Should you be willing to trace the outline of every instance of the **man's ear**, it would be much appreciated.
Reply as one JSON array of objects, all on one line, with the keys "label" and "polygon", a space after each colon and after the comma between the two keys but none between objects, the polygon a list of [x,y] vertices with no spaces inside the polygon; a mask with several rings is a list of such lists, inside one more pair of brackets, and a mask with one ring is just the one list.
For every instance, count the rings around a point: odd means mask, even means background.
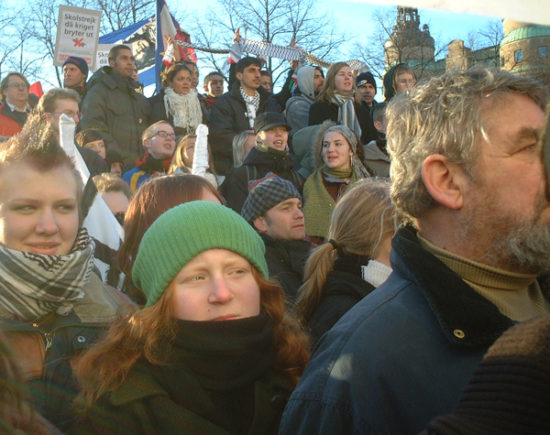
[{"label": "man's ear", "polygon": [[143,147],[146,149],[144,150],[149,150],[151,143],[150,139],[144,139],[143,142]]},{"label": "man's ear", "polygon": [[380,121],[376,120],[377,121],[373,121],[374,127],[375,125],[376,130],[381,131],[382,131],[382,123]]},{"label": "man's ear", "polygon": [[459,165],[451,162],[445,156],[438,154],[434,154],[427,157],[424,161],[422,167],[422,179],[426,188],[435,201],[444,206],[452,210],[460,210],[464,204],[464,190],[470,179]]},{"label": "man's ear", "polygon": [[236,75],[237,80],[239,80],[239,82],[242,81],[243,73],[241,72],[237,72]]},{"label": "man's ear", "polygon": [[109,66],[112,68],[114,68],[115,64],[115,59],[110,58],[109,60],[108,58]]},{"label": "man's ear", "polygon": [[253,220],[253,224],[256,229],[260,232],[264,233],[268,230],[264,217],[261,216]]}]

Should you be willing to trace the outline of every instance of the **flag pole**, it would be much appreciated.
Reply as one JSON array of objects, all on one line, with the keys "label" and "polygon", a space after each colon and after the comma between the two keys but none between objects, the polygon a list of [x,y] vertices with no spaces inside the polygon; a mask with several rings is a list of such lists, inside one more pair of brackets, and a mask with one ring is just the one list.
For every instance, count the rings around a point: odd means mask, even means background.
[{"label": "flag pole", "polygon": [[156,39],[155,62],[155,77],[156,89],[155,94],[161,91],[160,75],[162,64],[162,57],[160,53],[164,43],[161,25],[161,16],[160,16],[162,8],[164,5],[164,0],[157,0],[156,5]]}]

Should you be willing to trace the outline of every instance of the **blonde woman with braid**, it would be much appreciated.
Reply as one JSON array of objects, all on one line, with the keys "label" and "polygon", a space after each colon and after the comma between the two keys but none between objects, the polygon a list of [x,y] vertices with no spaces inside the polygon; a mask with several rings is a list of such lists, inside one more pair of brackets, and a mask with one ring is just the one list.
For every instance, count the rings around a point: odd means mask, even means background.
[{"label": "blonde woman with braid", "polygon": [[306,263],[304,283],[298,292],[297,311],[304,325],[309,327],[313,342],[334,325],[339,318],[361,299],[385,281],[391,272],[390,262],[391,240],[399,221],[389,195],[389,183],[370,179],[362,182],[345,194],[337,204],[332,215],[328,237],[328,241],[315,249]]}]

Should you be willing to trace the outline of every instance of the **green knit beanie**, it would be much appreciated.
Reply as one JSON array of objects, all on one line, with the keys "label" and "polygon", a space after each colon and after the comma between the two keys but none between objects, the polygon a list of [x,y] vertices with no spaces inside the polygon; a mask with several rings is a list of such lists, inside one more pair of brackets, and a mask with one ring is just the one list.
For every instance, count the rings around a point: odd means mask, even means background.
[{"label": "green knit beanie", "polygon": [[176,206],[164,213],[151,225],[142,238],[132,271],[133,283],[147,295],[147,307],[157,302],[171,281],[187,263],[199,254],[210,249],[223,248],[234,252],[245,258],[267,278],[268,272],[265,256],[265,246],[260,236],[244,219],[231,209],[216,203],[205,201],[193,201]]}]

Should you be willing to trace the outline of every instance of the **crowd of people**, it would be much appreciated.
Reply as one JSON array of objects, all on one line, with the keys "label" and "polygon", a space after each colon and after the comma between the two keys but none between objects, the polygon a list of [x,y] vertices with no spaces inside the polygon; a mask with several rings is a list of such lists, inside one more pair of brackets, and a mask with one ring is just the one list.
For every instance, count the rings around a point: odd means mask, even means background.
[{"label": "crowd of people", "polygon": [[[69,56],[63,66],[64,88],[50,90],[39,99],[30,94],[27,78],[14,71],[0,81],[0,362],[0,433],[79,434],[179,433],[246,434],[413,434],[550,433],[550,340],[550,207],[542,144],[550,142],[547,87],[534,79],[484,67],[446,73],[417,85],[414,71],[404,63],[393,66],[384,76],[384,102],[377,102],[377,82],[369,70],[354,71],[343,61],[327,68],[292,63],[283,89],[276,94],[261,59],[245,56],[232,65],[230,80],[217,70],[205,75],[202,95],[198,90],[199,70],[192,61],[176,58],[161,74],[162,89],[150,99],[142,94],[131,47],[117,44],[109,52],[109,63],[90,77],[85,60]],[[104,244],[93,225],[98,200],[109,219],[101,222],[124,235],[117,250]],[[98,269],[98,259],[109,265],[106,274]]]}]

